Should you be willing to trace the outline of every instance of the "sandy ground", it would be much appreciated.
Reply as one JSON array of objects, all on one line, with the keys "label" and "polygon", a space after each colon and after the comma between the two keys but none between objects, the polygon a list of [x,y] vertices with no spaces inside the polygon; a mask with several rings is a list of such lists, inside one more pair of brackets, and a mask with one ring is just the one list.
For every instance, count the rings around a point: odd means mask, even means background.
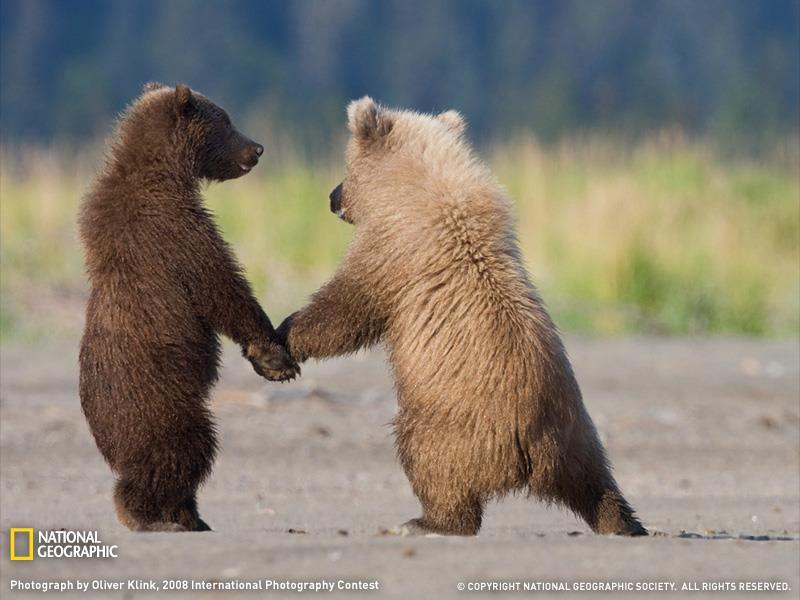
[{"label": "sandy ground", "polygon": [[[800,398],[798,342],[636,339],[606,341],[569,338],[567,343],[591,413],[606,444],[621,487],[655,536],[640,540],[595,536],[568,512],[519,497],[490,505],[479,538],[404,538],[382,535],[379,531],[418,515],[418,505],[395,458],[388,425],[396,407],[383,356],[379,352],[307,366],[302,380],[288,385],[264,384],[230,348],[212,404],[220,426],[222,450],[213,475],[200,493],[201,513],[216,531],[202,534],[133,534],[116,523],[110,498],[113,478],[96,450],[80,411],[77,395],[77,360],[75,344],[36,348],[9,345],[0,350],[0,485],[1,568],[0,595],[11,598],[10,580],[126,579],[263,580],[378,580],[380,596],[400,598],[442,598],[480,595],[457,590],[458,582],[652,582],[693,583],[766,581],[787,583],[792,589],[781,597],[798,597],[800,586]],[[102,541],[119,545],[120,558],[101,560],[36,559],[30,562],[9,562],[8,528],[97,529]],[[222,593],[194,592],[183,597],[221,597]],[[142,593],[129,591],[123,597],[141,597]],[[266,593],[240,593],[252,599]],[[574,591],[561,597],[588,595]]]}]

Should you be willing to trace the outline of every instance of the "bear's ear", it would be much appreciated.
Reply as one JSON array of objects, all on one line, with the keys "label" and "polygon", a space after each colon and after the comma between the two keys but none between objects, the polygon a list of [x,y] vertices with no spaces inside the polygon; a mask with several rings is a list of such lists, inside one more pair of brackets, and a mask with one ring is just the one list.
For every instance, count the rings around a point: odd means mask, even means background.
[{"label": "bear's ear", "polygon": [[375,103],[368,95],[358,100],[352,101],[347,108],[348,122],[348,127],[352,134],[357,138],[365,141],[370,140],[376,140],[386,135],[391,131],[393,124],[393,119]]},{"label": "bear's ear", "polygon": [[144,85],[141,92],[146,93],[164,88],[165,86],[158,82],[151,82],[144,83]]},{"label": "bear's ear", "polygon": [[186,84],[178,84],[175,89],[176,106],[180,114],[189,114],[194,108],[194,98],[191,90]]},{"label": "bear's ear", "polygon": [[448,110],[437,115],[436,118],[440,120],[458,135],[462,135],[466,128],[466,123],[460,112],[453,110]]}]

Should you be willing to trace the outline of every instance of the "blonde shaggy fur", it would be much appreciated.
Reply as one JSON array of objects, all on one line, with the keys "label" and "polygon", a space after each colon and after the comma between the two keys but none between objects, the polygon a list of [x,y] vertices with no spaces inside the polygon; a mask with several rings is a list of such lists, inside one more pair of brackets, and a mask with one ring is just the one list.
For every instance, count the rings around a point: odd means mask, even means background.
[{"label": "blonde shaggy fur", "polygon": [[323,358],[352,352],[381,341],[389,352],[400,408],[394,424],[400,461],[423,508],[423,516],[406,524],[415,531],[470,535],[478,533],[486,500],[511,492],[525,491],[547,501],[563,503],[586,520],[596,533],[631,535],[647,534],[617,487],[557,331],[525,271],[519,254],[510,204],[506,196],[463,138],[464,120],[453,110],[436,116],[384,109],[366,97],[348,106],[348,123],[352,136],[346,151],[346,178],[331,198],[341,216],[356,227],[348,254],[332,279],[315,294],[309,305],[286,320],[279,331],[294,359]]}]

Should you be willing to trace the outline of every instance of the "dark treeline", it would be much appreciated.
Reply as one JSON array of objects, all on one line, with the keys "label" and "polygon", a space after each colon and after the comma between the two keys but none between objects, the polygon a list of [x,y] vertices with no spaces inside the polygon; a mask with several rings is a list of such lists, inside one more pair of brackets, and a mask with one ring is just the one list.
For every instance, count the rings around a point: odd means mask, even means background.
[{"label": "dark treeline", "polygon": [[456,107],[467,116],[477,137],[497,137],[529,128],[547,140],[575,130],[614,131],[634,135],[670,125],[731,142],[756,141],[797,131],[800,100],[799,0],[253,0],[1,0],[0,33],[2,48],[1,125],[5,141],[43,141],[90,138],[107,130],[111,117],[149,81],[187,82],[220,102],[236,115],[261,116],[309,133],[323,134],[341,126],[346,100],[368,93],[383,103],[430,111]]}]

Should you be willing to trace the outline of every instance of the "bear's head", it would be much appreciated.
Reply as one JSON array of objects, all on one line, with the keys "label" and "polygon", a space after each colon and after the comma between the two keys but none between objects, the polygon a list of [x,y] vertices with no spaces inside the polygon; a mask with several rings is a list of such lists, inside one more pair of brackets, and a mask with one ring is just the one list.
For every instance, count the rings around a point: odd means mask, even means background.
[{"label": "bear's head", "polygon": [[465,129],[465,122],[459,113],[451,110],[435,115],[388,109],[377,104],[368,96],[350,103],[347,110],[349,128],[351,135],[346,152],[345,179],[330,193],[330,207],[332,212],[349,223],[357,225],[375,214],[389,210],[406,195],[414,193],[414,187],[424,185],[428,174],[440,164],[457,164],[463,160],[469,160],[469,150],[462,140]]},{"label": "bear's head", "polygon": [[188,165],[193,176],[210,180],[221,181],[237,178],[249,172],[258,162],[265,148],[238,131],[225,111],[201,94],[180,83],[174,89],[156,83],[149,83],[144,86],[143,95],[135,105],[130,119],[138,123],[136,137],[140,145],[148,145],[149,151],[161,150],[177,157],[180,162]]}]

